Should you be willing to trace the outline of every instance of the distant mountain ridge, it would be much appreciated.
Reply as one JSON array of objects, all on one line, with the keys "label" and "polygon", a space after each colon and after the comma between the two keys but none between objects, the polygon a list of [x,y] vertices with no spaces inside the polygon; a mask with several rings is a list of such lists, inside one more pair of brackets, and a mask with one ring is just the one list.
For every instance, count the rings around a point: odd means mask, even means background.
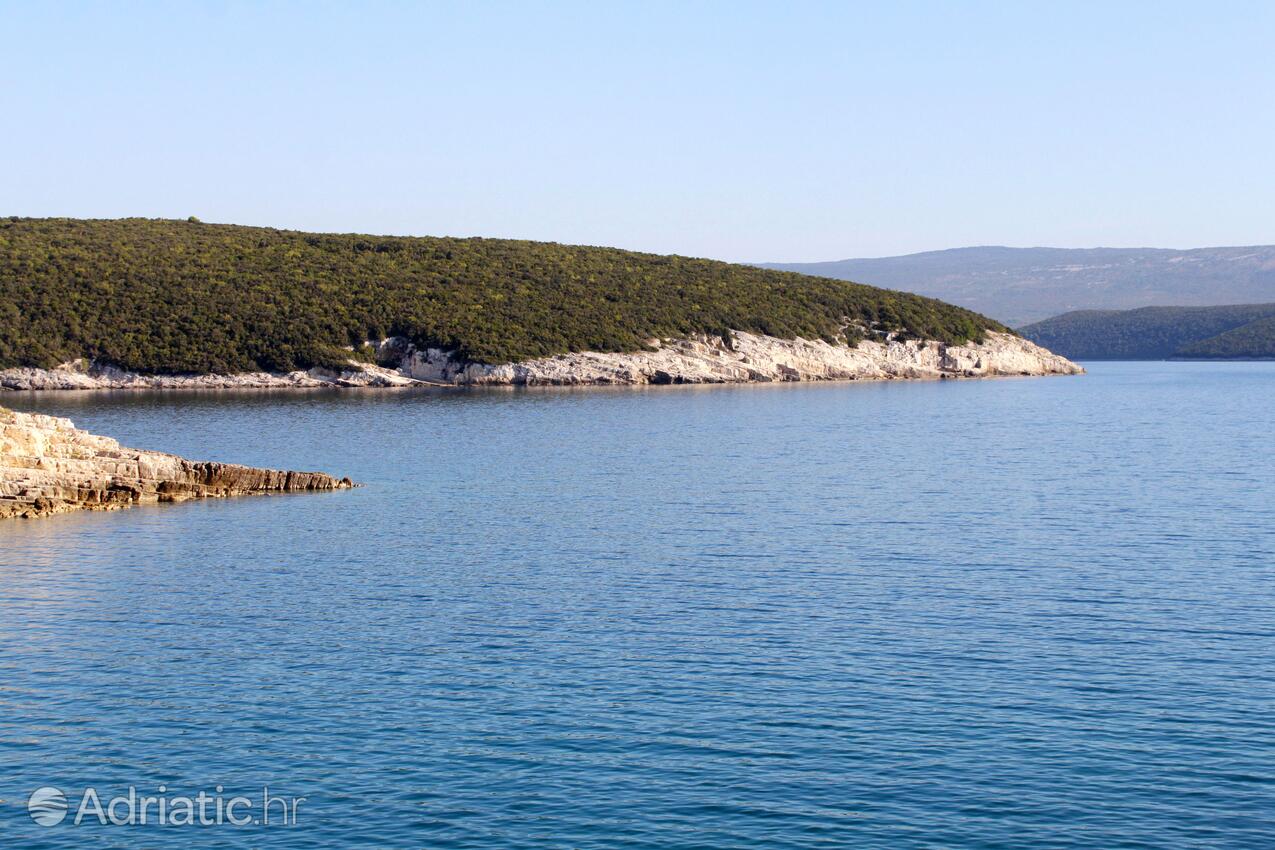
[{"label": "distant mountain ridge", "polygon": [[1275,303],[1208,307],[1150,307],[1124,311],[1075,311],[1023,327],[1019,331],[1029,339],[1071,359],[1087,360],[1156,359],[1186,358],[1197,359],[1275,359]]},{"label": "distant mountain ridge", "polygon": [[988,247],[950,249],[893,257],[809,263],[762,263],[763,267],[848,280],[927,295],[983,313],[1015,327],[1074,310],[1120,310],[1158,305],[1203,306],[1275,302],[1275,246],[1218,247],[1184,250],[1149,248],[1099,248],[1087,249]]}]

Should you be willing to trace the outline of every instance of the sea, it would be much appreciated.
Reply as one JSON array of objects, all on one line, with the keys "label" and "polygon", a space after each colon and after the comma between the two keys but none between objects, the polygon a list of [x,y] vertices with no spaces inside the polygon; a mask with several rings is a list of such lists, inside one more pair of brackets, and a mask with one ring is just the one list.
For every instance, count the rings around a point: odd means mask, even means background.
[{"label": "sea", "polygon": [[1089,363],[1086,376],[958,381],[637,388],[204,392],[6,393],[4,406],[59,415],[129,445],[206,459],[349,475],[363,486],[350,492],[246,497],[0,524],[0,848],[528,848],[1273,848],[1275,837],[1275,363]]}]

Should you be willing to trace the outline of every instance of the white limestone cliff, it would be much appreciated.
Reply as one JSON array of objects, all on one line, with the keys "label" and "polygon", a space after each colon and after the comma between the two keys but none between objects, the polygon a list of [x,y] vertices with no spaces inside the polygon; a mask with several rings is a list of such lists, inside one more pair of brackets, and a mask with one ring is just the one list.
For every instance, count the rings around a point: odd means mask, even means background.
[{"label": "white limestone cliff", "polygon": [[405,340],[392,338],[373,343],[381,366],[351,360],[345,370],[314,369],[287,373],[252,373],[229,375],[141,375],[102,364],[76,361],[51,370],[23,368],[0,371],[0,388],[13,390],[346,387],[394,387],[428,384],[459,386],[496,385],[587,385],[922,379],[1081,374],[1081,366],[1013,334],[989,332],[983,342],[958,345],[887,338],[860,342],[855,347],[818,340],[784,339],[736,331],[728,345],[721,337],[702,335],[684,339],[650,340],[651,350],[631,353],[581,352],[497,365],[463,361],[441,348],[417,349]]}]

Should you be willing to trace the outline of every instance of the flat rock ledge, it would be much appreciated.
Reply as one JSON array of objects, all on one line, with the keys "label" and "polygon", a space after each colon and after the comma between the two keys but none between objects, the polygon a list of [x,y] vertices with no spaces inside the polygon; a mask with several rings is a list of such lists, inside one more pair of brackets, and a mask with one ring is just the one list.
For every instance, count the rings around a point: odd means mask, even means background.
[{"label": "flat rock ledge", "polygon": [[82,509],[109,510],[141,504],[264,493],[341,490],[355,486],[348,478],[338,479],[322,473],[281,471],[212,462],[194,462],[169,454],[121,447],[117,441],[77,429],[69,419],[16,412],[0,407],[0,518],[36,517]]},{"label": "flat rock ledge", "polygon": [[118,389],[182,389],[447,386],[542,386],[672,384],[923,379],[1082,374],[1084,370],[1072,362],[1014,334],[989,332],[983,342],[950,345],[935,341],[900,340],[889,337],[848,346],[819,340],[787,339],[733,331],[729,344],[719,336],[700,335],[685,339],[650,340],[648,351],[628,353],[581,352],[497,365],[464,361],[452,352],[435,348],[419,349],[400,337],[368,342],[375,349],[377,365],[350,360],[346,369],[224,375],[144,375],[81,359],[50,370],[23,368],[0,371],[0,388],[17,390]]}]

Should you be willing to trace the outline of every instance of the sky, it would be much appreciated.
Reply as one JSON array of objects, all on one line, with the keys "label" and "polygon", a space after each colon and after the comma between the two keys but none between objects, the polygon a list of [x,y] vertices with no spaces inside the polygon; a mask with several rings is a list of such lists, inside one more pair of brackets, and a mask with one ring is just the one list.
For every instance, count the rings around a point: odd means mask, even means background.
[{"label": "sky", "polygon": [[888,255],[969,245],[1187,247],[1275,243],[1275,4],[1267,2],[877,2],[646,2],[72,3],[0,0],[0,215],[177,218],[323,231],[523,238],[745,261],[810,261]]}]

